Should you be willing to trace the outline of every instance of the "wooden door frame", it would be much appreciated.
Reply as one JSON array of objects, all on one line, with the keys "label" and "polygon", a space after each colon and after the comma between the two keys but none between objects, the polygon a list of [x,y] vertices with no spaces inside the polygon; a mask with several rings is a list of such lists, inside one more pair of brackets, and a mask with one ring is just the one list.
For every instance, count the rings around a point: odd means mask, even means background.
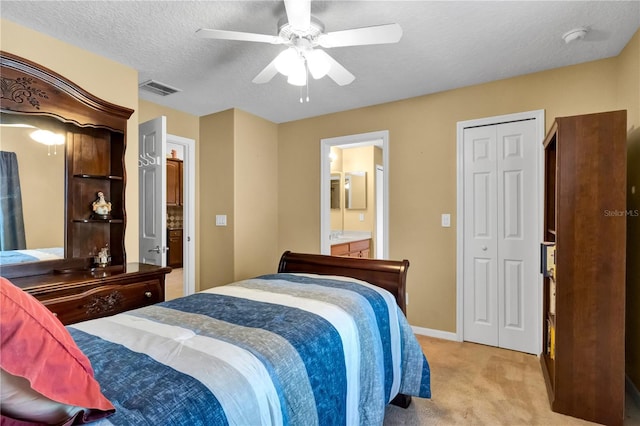
[{"label": "wooden door frame", "polygon": [[[536,139],[540,141],[536,160],[538,173],[537,184],[537,227],[536,234],[541,242],[543,238],[543,216],[542,212],[544,189],[543,181],[544,175],[543,149],[542,142],[545,136],[545,111],[541,109],[524,112],[464,121],[457,122],[457,180],[456,235],[457,239],[456,248],[456,341],[464,341],[464,200],[464,153],[463,148],[465,128],[493,125],[509,122],[528,120],[532,119],[536,120]],[[542,326],[540,317],[542,310],[542,276],[538,278],[539,288],[537,293],[536,310],[538,314],[537,329],[535,334],[537,339],[536,346],[541,348],[542,336]]]}]

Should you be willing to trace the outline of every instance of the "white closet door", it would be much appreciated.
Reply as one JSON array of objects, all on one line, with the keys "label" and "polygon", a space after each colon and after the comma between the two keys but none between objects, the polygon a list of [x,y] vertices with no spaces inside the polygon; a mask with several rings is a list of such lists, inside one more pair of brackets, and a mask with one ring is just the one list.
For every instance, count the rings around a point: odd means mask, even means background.
[{"label": "white closet door", "polygon": [[536,234],[537,224],[537,196],[536,125],[535,119],[516,122],[464,129],[464,267],[463,272],[464,340],[536,354],[538,324],[537,290],[538,238]]},{"label": "white closet door", "polygon": [[496,132],[495,125],[464,129],[464,231],[465,235],[464,254],[464,339],[493,346],[498,346],[498,307],[497,290],[498,282],[497,259],[497,195]]},{"label": "white closet door", "polygon": [[516,122],[497,125],[498,183],[497,197],[498,201],[498,311],[499,321],[498,346],[510,349],[531,353],[540,352],[536,345],[536,335],[538,328],[537,301],[539,271],[538,263],[537,208],[537,184],[536,149],[538,141],[534,140],[536,133],[536,124],[534,120]]}]

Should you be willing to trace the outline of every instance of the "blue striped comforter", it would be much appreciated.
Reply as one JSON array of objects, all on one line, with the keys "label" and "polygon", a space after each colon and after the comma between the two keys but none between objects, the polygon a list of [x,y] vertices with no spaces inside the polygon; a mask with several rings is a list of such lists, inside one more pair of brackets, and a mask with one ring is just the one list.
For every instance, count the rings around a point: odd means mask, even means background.
[{"label": "blue striped comforter", "polygon": [[282,425],[382,425],[386,404],[399,393],[430,398],[430,377],[429,366],[413,333],[390,293],[364,282],[340,277],[315,276],[306,274],[273,274],[211,289],[186,297],[108,317],[68,326],[73,337],[91,362],[104,394],[116,406],[116,413],[100,423],[119,425]]}]

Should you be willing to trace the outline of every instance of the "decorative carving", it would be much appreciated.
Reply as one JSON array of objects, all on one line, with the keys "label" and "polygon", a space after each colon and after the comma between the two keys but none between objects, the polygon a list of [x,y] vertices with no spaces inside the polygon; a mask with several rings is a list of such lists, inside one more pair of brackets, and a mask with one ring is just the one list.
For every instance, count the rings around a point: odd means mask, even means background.
[{"label": "decorative carving", "polygon": [[1,94],[1,98],[10,100],[17,103],[22,104],[26,99],[35,109],[40,109],[40,104],[37,97],[48,99],[47,92],[31,86],[34,84],[32,77],[19,77],[15,79],[6,78],[2,77],[0,82]]},{"label": "decorative carving", "polygon": [[87,309],[86,312],[88,315],[97,314],[110,311],[116,308],[124,299],[123,295],[118,291],[114,291],[106,295],[100,296],[94,296],[91,302],[86,305]]}]

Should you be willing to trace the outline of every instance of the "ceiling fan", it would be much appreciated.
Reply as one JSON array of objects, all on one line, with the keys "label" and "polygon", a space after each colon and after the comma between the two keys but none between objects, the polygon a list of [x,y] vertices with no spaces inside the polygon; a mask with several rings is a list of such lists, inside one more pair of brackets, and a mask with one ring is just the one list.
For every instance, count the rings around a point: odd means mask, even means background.
[{"label": "ceiling fan", "polygon": [[351,46],[396,43],[402,36],[402,28],[396,23],[324,33],[324,24],[311,15],[310,0],[284,0],[286,15],[278,23],[278,35],[274,36],[262,34],[201,28],[196,31],[197,35],[204,38],[258,42],[288,46],[254,78],[253,82],[258,84],[267,83],[279,72],[287,76],[287,83],[298,86],[307,86],[309,73],[315,79],[319,79],[327,75],[340,86],[349,85],[356,77],[321,48],[329,48]]}]

